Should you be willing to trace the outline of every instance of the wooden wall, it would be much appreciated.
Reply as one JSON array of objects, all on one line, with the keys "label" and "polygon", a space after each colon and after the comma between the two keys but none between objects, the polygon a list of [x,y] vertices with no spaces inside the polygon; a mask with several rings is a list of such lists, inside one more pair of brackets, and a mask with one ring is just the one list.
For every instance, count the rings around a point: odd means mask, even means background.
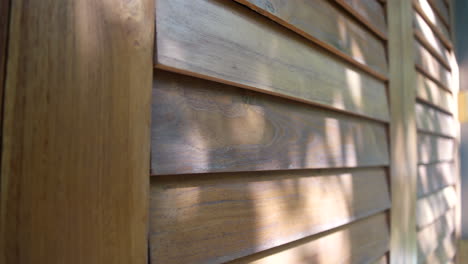
[{"label": "wooden wall", "polygon": [[388,91],[387,26],[385,5],[375,0],[352,1],[306,0],[289,1],[157,0],[156,5],[156,41],[152,112],[150,212],[150,258],[152,263],[334,263],[387,263],[390,237],[389,222],[390,197],[389,174],[389,129],[390,113]]},{"label": "wooden wall", "polygon": [[416,72],[416,102],[415,107],[418,143],[418,178],[416,216],[417,226],[418,263],[455,263],[457,232],[456,227],[457,207],[457,163],[456,152],[458,131],[457,133],[456,100],[457,96],[456,83],[456,66],[453,62],[452,31],[450,12],[452,2],[440,0],[416,0],[413,5],[415,64]]}]

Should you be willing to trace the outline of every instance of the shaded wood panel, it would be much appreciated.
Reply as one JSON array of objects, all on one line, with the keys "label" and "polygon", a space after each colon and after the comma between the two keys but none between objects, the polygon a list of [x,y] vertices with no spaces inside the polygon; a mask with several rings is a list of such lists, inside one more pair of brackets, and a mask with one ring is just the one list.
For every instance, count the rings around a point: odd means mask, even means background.
[{"label": "shaded wood panel", "polygon": [[428,196],[418,199],[416,209],[417,228],[421,229],[437,220],[440,217],[455,206],[457,199],[455,190],[453,186],[449,186]]},{"label": "shaded wood panel", "polygon": [[11,20],[5,102],[1,171],[0,264],[44,263],[93,264],[109,263],[124,264],[130,263],[147,264],[147,238],[150,137],[150,106],[151,100],[154,5],[152,0],[117,1],[107,0],[60,0],[44,0],[38,1],[16,0],[11,2]]},{"label": "shaded wood panel", "polygon": [[213,0],[157,0],[156,5],[156,24],[157,30],[156,67],[230,84],[245,88],[352,113],[384,121],[389,119],[385,85],[384,83],[352,67],[312,44],[308,40],[238,4],[233,1]]},{"label": "shaded wood panel", "polygon": [[383,166],[389,163],[386,126],[379,123],[351,117],[308,105],[204,80],[161,71],[157,71],[153,90],[152,141],[152,174],[172,174],[241,171],[277,170],[286,169],[379,166]]},{"label": "shaded wood panel", "polygon": [[415,10],[416,10],[438,36],[439,38],[444,44],[448,49],[452,49],[451,36],[447,27],[436,14],[427,0],[413,0]]},{"label": "shaded wood panel", "polygon": [[456,125],[453,116],[421,103],[416,103],[415,106],[417,127],[419,131],[427,132],[445,136],[452,137],[456,135]]},{"label": "shaded wood panel", "polygon": [[435,162],[444,161],[453,161],[454,157],[455,149],[455,143],[453,139],[422,133],[418,133],[418,145],[417,143],[418,151],[418,160],[419,164],[427,164]]},{"label": "shaded wood panel", "polygon": [[371,264],[387,264],[390,262],[388,262],[389,260],[387,254],[374,261],[375,262],[371,262]]},{"label": "shaded wood panel", "polygon": [[340,263],[359,264],[363,263],[376,264],[387,264],[387,260],[386,256],[381,256],[389,249],[389,235],[388,224],[385,212],[377,215],[364,219],[328,232],[300,240],[283,246],[234,261],[228,263],[233,264],[249,263],[254,264],[289,263],[299,264],[318,263]]},{"label": "shaded wood panel", "polygon": [[450,59],[450,55],[447,49],[440,40],[436,34],[422,17],[416,12],[414,12],[414,19],[413,23],[416,37],[425,47],[427,49],[442,63],[445,67],[450,68],[449,63]]},{"label": "shaded wood panel", "polygon": [[385,19],[385,11],[382,5],[375,0],[335,0],[336,2],[361,21],[372,31],[385,40],[387,36],[387,25]]},{"label": "shaded wood panel", "polygon": [[250,0],[235,0],[245,5],[277,22],[326,48],[328,50],[335,53],[346,60],[354,63],[378,77],[386,80],[388,68],[387,69],[386,52],[382,41],[367,31],[348,16],[344,14],[335,6],[327,0],[300,0],[296,1],[280,0],[268,0],[264,1]]},{"label": "shaded wood panel", "polygon": [[10,0],[2,0],[0,3],[0,139],[2,134],[1,124],[3,123],[3,101],[5,81],[7,56],[8,37],[9,31],[9,24]]},{"label": "shaded wood panel", "polygon": [[[418,232],[418,263],[445,263],[453,258],[455,251],[454,241],[455,223],[455,210],[450,210],[439,218],[433,223],[425,227]],[[438,259],[442,262],[432,262]]]},{"label": "shaded wood panel", "polygon": [[[268,249],[334,228],[387,209],[390,205],[385,169],[366,169],[364,170],[329,170],[317,171],[303,170],[268,172],[258,172],[200,175],[153,177],[151,182],[150,219],[150,232],[151,260],[155,263],[221,263]],[[375,231],[387,233],[382,219]],[[335,246],[327,243],[335,251]],[[381,253],[387,248],[384,244]]]},{"label": "shaded wood panel", "polygon": [[426,103],[443,110],[450,113],[454,111],[453,107],[454,103],[454,99],[452,94],[448,91],[442,88],[430,79],[420,73],[417,73],[416,78],[416,88],[417,98],[425,102]]},{"label": "shaded wood panel", "polygon": [[429,52],[422,46],[419,42],[415,41],[415,53],[416,55],[415,60],[416,66],[420,72],[424,73],[428,77],[443,87],[448,90],[452,89],[451,81],[452,77],[449,71]]},{"label": "shaded wood panel", "polygon": [[424,164],[418,166],[418,197],[424,196],[432,193],[451,185],[455,184],[455,174],[454,166],[453,162],[442,162],[440,163]]},{"label": "shaded wood panel", "polygon": [[449,10],[448,6],[444,3],[444,0],[428,0],[428,1],[432,8],[435,14],[438,15],[447,27],[450,28],[449,26],[451,22],[450,16],[449,14]]}]

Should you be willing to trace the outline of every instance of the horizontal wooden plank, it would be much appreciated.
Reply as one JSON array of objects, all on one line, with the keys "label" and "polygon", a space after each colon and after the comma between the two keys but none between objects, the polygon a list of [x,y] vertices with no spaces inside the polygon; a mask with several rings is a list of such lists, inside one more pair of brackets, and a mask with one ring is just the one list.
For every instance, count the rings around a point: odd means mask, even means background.
[{"label": "horizontal wooden plank", "polygon": [[385,212],[365,219],[339,228],[335,230],[283,246],[231,262],[229,264],[239,264],[243,263],[258,264],[287,263],[301,264],[318,263],[340,263],[359,264],[363,263],[376,264],[387,264],[386,260],[386,256],[381,256],[388,250],[389,244],[389,230]]},{"label": "horizontal wooden plank", "polygon": [[413,21],[415,32],[415,34],[419,41],[423,43],[426,48],[432,53],[437,56],[437,58],[440,62],[444,64],[444,66],[450,68],[449,60],[450,56],[449,52],[443,44],[438,37],[424,19],[417,12],[413,12]]},{"label": "horizontal wooden plank", "polygon": [[418,229],[421,229],[428,225],[432,223],[447,212],[455,206],[457,200],[455,190],[453,186],[449,186],[428,196],[426,196],[417,200],[416,213],[416,220]]},{"label": "horizontal wooden plank", "polygon": [[162,71],[157,71],[153,90],[152,119],[152,174],[173,174],[217,172],[344,167],[383,166],[389,163],[386,125],[375,122],[356,118],[304,104],[276,97],[248,91],[218,83]]},{"label": "horizontal wooden plank", "polygon": [[446,89],[452,89],[451,82],[452,78],[450,72],[429,52],[417,41],[415,41],[415,63],[419,71],[424,73],[428,77]]},{"label": "horizontal wooden plank", "polygon": [[[433,223],[424,228],[418,232],[418,263],[427,263],[428,258],[432,255],[438,256],[437,251],[444,247],[447,240],[452,241],[455,229],[455,223],[454,210],[450,210],[444,214]],[[447,254],[453,257],[454,250],[449,250],[453,253]]]},{"label": "horizontal wooden plank", "polygon": [[434,82],[420,73],[417,73],[416,78],[416,90],[417,98],[429,104],[439,108],[447,112],[452,113],[457,109],[453,109],[454,105],[454,99],[452,94],[439,86]]},{"label": "horizontal wooden plank", "polygon": [[449,31],[447,27],[435,13],[428,1],[429,0],[413,0],[415,10],[419,13],[423,19],[425,19],[428,24],[439,37],[442,42],[447,48],[451,49],[452,47],[451,39]]},{"label": "horizontal wooden plank", "polygon": [[433,193],[448,186],[455,184],[455,171],[453,162],[440,162],[442,163],[422,164],[418,166],[418,197],[425,196],[429,194]]},{"label": "horizontal wooden plank", "polygon": [[281,0],[267,0],[263,1],[253,0],[235,0],[238,2],[245,5],[309,39],[315,42],[338,55],[346,60],[354,63],[380,78],[387,79],[388,69],[385,48],[383,42],[374,35],[370,33],[352,19],[339,10],[327,0],[299,0],[295,1]]},{"label": "horizontal wooden plank", "polygon": [[366,169],[364,170],[336,170],[316,171],[304,170],[265,172],[234,173],[157,177],[152,177],[150,192],[150,250],[151,258],[154,263],[220,263],[242,257],[332,229],[389,208],[390,203],[385,169]]},{"label": "horizontal wooden plank", "polygon": [[385,84],[369,75],[364,73],[314,45],[308,40],[268,19],[232,1],[186,0],[157,0],[156,5],[156,67],[187,74],[300,101],[349,112],[388,122],[389,114]]},{"label": "horizontal wooden plank", "polygon": [[386,14],[384,9],[382,5],[375,0],[334,0],[361,21],[372,31],[381,37],[381,38],[386,39],[387,35],[387,25],[385,20]]},{"label": "horizontal wooden plank", "polygon": [[450,19],[449,10],[447,6],[444,2],[444,0],[428,0],[428,1],[431,6],[435,14],[438,15],[447,27],[449,27],[451,19],[450,21]]},{"label": "horizontal wooden plank", "polygon": [[427,164],[442,161],[453,161],[454,157],[455,149],[454,141],[453,139],[422,133],[418,133],[418,145],[417,143],[418,151],[418,164]]},{"label": "horizontal wooden plank", "polygon": [[455,126],[455,121],[453,116],[421,103],[415,103],[416,118],[416,122],[418,130],[421,131],[452,137],[456,135]]}]

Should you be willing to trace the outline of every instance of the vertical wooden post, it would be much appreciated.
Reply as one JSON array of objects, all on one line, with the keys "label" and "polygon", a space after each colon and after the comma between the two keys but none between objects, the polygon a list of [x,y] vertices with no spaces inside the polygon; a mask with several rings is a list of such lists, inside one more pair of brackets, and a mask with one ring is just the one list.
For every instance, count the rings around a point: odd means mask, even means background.
[{"label": "vertical wooden post", "polygon": [[5,264],[100,263],[144,264],[147,260],[147,222],[149,179],[149,160],[150,102],[152,75],[153,17],[153,0],[45,0],[35,1],[17,0],[11,2],[11,19],[5,100],[3,151],[1,174],[0,262]]},{"label": "vertical wooden post", "polygon": [[417,151],[415,115],[415,73],[413,45],[414,45],[412,22],[412,1],[404,0],[387,1],[387,6],[389,30],[388,38],[389,66],[389,92],[391,108],[390,140],[391,150],[391,165],[390,170],[392,199],[390,260],[391,264],[409,264],[416,263],[417,257],[416,232],[416,195],[417,173]]}]

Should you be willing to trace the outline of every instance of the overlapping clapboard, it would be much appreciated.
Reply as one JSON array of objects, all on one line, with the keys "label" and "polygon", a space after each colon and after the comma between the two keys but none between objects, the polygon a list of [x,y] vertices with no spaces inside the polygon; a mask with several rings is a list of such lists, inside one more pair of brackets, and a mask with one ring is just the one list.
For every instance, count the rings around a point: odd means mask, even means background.
[{"label": "overlapping clapboard", "polygon": [[[156,0],[155,80],[153,89],[150,232],[150,258],[155,263],[220,263],[231,261],[238,263],[312,263],[316,262],[385,263],[389,245],[388,211],[390,204],[387,167],[389,163],[388,134],[389,110],[387,94],[388,68],[386,49],[387,29],[384,4],[375,0],[260,0]],[[426,93],[427,99],[439,92],[431,82]],[[444,120],[445,116],[434,114],[431,118]],[[436,147],[431,137],[426,147]],[[442,107],[449,103],[441,99],[439,103]]]},{"label": "overlapping clapboard", "polygon": [[441,0],[414,0],[414,10],[415,64],[417,72],[416,85],[417,101],[416,106],[416,120],[418,131],[418,150],[419,154],[418,173],[417,227],[418,237],[418,263],[452,263],[456,252],[455,225],[455,206],[457,201],[455,187],[455,153],[456,121],[454,117],[454,100],[457,92],[454,88],[452,72],[453,54],[450,34],[451,28],[448,2]]}]

